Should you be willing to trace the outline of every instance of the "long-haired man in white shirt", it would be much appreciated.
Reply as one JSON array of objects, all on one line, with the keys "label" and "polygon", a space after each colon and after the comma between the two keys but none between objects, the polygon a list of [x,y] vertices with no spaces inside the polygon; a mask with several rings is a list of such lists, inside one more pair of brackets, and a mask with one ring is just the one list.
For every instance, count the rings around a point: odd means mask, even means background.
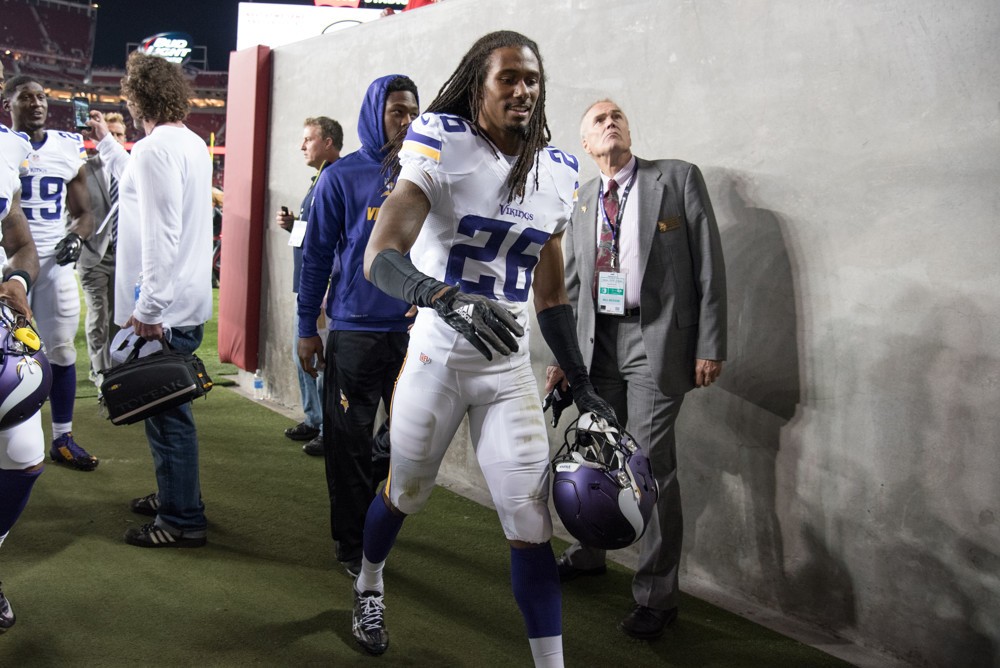
[{"label": "long-haired man in white shirt", "polygon": [[[193,353],[202,340],[204,324],[212,315],[211,270],[212,204],[212,164],[205,142],[182,123],[190,109],[190,89],[179,67],[162,59],[135,52],[129,58],[121,88],[131,115],[147,135],[134,145],[131,157],[107,132],[107,127],[100,112],[90,114],[100,155],[119,181],[119,219],[115,290],[115,323],[121,327],[133,327],[138,335],[148,340],[168,340],[174,350]],[[146,420],[145,427],[153,457],[158,491],[131,501],[130,508],[137,513],[156,517],[153,522],[127,531],[125,542],[142,547],[200,547],[206,543],[206,522],[200,490],[197,434],[189,403]]]}]

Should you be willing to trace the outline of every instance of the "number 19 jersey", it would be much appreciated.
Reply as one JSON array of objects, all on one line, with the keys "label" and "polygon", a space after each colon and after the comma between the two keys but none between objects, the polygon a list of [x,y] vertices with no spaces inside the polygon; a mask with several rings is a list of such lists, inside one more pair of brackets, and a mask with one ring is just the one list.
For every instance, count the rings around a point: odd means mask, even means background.
[{"label": "number 19 jersey", "polygon": [[77,176],[86,159],[82,136],[75,133],[48,130],[44,141],[40,147],[32,149],[28,154],[26,171],[22,171],[21,180],[21,201],[39,256],[52,255],[55,246],[66,234],[67,223],[65,210],[66,184]]},{"label": "number 19 jersey", "polygon": [[[478,128],[465,119],[453,115],[428,113],[411,123],[399,155],[402,167],[400,177],[419,186],[432,206],[409,256],[419,270],[466,293],[488,296],[512,312],[527,333],[528,328],[527,308],[533,273],[542,247],[552,235],[561,233],[568,224],[576,197],[579,163],[575,157],[550,146],[540,152],[526,182],[524,198],[509,201],[507,180],[514,159],[500,153]],[[421,310],[410,336],[421,344],[420,353],[430,356],[432,351],[453,368],[481,369],[492,364],[504,369],[528,356],[527,334],[519,343],[519,351],[508,359],[497,354],[489,364],[471,344],[428,309]]]}]

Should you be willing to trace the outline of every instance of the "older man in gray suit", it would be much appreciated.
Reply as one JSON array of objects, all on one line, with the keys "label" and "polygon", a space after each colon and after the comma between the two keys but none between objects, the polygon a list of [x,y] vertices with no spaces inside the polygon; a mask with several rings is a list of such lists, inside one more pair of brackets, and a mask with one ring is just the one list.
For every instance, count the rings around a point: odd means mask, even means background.
[{"label": "older man in gray suit", "polygon": [[[84,242],[77,267],[87,306],[85,327],[90,365],[90,378],[99,388],[101,379],[99,372],[110,367],[110,356],[108,344],[117,329],[112,319],[114,297],[115,251],[114,240],[117,222],[117,186],[113,185],[99,155],[94,155],[88,159],[85,166],[95,232]],[[110,133],[123,146],[126,141],[126,128],[123,116],[117,113],[110,113],[104,116]]]},{"label": "older man in gray suit", "polygon": [[[719,377],[726,354],[726,303],[725,272],[719,233],[703,179],[697,166],[677,160],[646,161],[632,155],[628,120],[616,103],[605,99],[590,106],[581,123],[582,146],[600,168],[601,176],[583,185],[564,247],[568,293],[577,315],[579,342],[597,392],[612,405],[621,422],[648,454],[659,486],[659,499],[640,546],[639,562],[632,589],[636,605],[618,627],[629,635],[641,639],[656,639],[677,616],[679,564],[682,538],[681,502],[676,469],[675,424],[685,393],[696,387],[708,387]],[[605,552],[575,544],[559,558],[560,577],[564,582],[585,575],[605,573]],[[548,368],[547,391],[564,380],[558,367]]]}]

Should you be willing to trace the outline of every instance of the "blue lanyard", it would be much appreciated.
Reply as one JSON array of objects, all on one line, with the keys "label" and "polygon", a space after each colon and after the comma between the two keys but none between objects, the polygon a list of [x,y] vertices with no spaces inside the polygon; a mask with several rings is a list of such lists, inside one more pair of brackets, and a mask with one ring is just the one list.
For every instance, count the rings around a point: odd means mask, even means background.
[{"label": "blue lanyard", "polygon": [[628,196],[636,180],[638,168],[638,162],[637,160],[631,176],[619,199],[619,206],[614,223],[609,219],[604,204],[605,195],[603,179],[599,190],[598,203],[602,218],[602,223],[607,225],[611,232],[613,245],[612,254],[616,259],[618,255],[618,238]]}]

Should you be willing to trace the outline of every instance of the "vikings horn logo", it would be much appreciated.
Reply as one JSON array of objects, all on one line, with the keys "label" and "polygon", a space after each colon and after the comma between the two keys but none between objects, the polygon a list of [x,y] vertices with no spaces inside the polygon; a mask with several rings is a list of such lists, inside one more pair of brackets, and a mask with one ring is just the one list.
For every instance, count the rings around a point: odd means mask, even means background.
[{"label": "vikings horn logo", "polygon": [[17,362],[16,371],[21,382],[8,395],[0,406],[0,419],[39,389],[43,380],[43,373],[42,368],[38,361],[28,356],[24,356]]}]

